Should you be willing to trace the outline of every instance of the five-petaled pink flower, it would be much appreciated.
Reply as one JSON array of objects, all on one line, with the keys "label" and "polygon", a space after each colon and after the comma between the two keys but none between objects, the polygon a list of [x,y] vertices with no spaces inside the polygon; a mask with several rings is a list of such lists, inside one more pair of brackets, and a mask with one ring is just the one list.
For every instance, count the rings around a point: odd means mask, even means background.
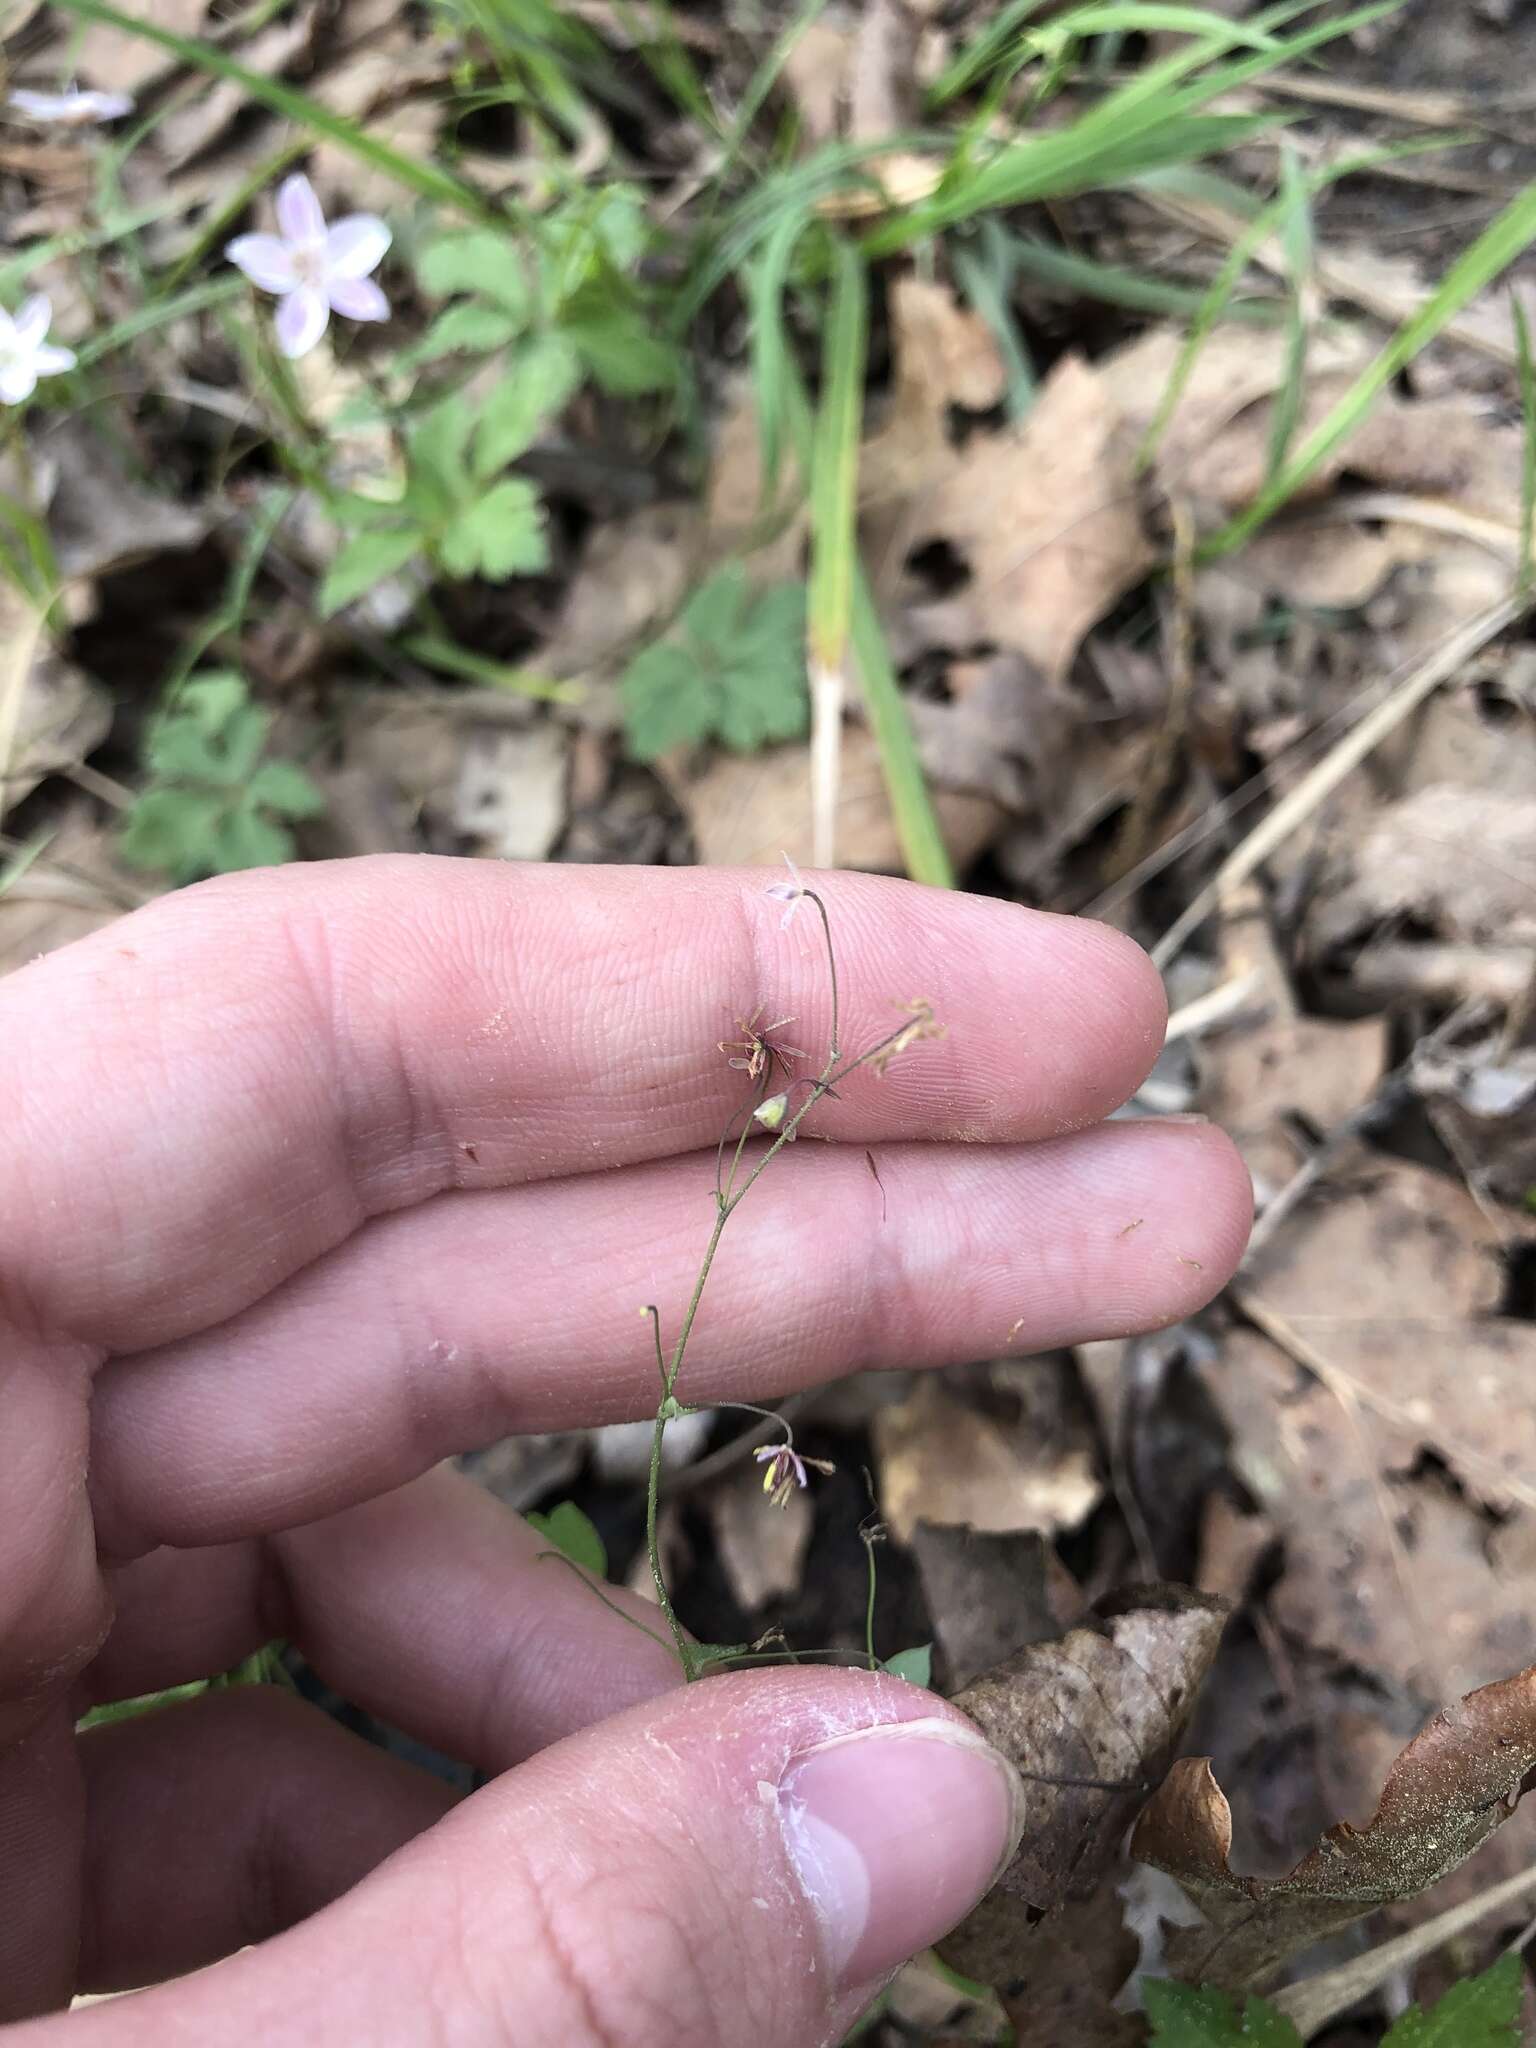
[{"label": "five-petaled pink flower", "polygon": [[280,296],[274,327],[282,353],[291,360],[307,354],[324,335],[332,311],[360,321],[383,321],[389,317],[389,302],[371,276],[391,244],[391,231],[379,217],[361,212],[328,224],[310,181],[300,173],[284,180],[276,199],[277,234],[250,233],[236,238],[226,246],[225,254],[258,288]]}]

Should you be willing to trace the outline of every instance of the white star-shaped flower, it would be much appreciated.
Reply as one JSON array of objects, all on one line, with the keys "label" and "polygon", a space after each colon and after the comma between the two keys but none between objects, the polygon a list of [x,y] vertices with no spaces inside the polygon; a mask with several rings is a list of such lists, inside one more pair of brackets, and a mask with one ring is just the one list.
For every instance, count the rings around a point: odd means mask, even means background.
[{"label": "white star-shaped flower", "polygon": [[224,253],[257,287],[280,297],[274,327],[282,353],[292,360],[307,354],[324,335],[333,311],[359,321],[385,321],[390,313],[389,301],[371,276],[391,244],[391,231],[381,218],[362,212],[328,224],[310,181],[300,173],[284,180],[276,199],[277,234],[250,233],[229,242]]},{"label": "white star-shaped flower", "polygon": [[19,405],[31,397],[40,378],[74,368],[77,359],[70,349],[46,342],[52,316],[51,300],[44,294],[35,294],[24,301],[14,316],[0,310],[0,401],[7,405]]}]

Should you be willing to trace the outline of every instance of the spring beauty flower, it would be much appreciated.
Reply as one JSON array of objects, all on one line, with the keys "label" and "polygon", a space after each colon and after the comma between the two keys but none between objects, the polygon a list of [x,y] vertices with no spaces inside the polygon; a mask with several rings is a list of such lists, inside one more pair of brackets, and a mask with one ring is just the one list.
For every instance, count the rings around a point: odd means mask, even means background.
[{"label": "spring beauty flower", "polygon": [[805,1457],[795,1451],[791,1443],[787,1442],[759,1447],[753,1452],[754,1460],[765,1465],[764,1488],[774,1506],[785,1507],[796,1489],[805,1489],[808,1484],[808,1467],[828,1476],[836,1470],[830,1461]]},{"label": "spring beauty flower", "polygon": [[13,112],[38,124],[71,127],[99,125],[120,119],[133,111],[135,103],[129,94],[91,90],[71,86],[58,93],[22,88],[14,89],[8,97],[7,106]]},{"label": "spring beauty flower", "polygon": [[0,310],[0,403],[17,406],[31,397],[40,378],[72,369],[77,359],[70,349],[46,342],[52,316],[51,300],[44,294],[35,294],[24,301],[14,316]]},{"label": "spring beauty flower", "polygon": [[277,234],[250,233],[229,242],[224,255],[259,288],[279,297],[274,327],[281,352],[291,360],[307,354],[325,334],[332,311],[359,321],[385,321],[390,313],[388,300],[371,276],[391,244],[391,231],[378,216],[359,212],[328,224],[309,179],[299,173],[284,180],[276,199]]},{"label": "spring beauty flower", "polygon": [[764,892],[770,899],[783,903],[787,906],[780,921],[780,931],[789,928],[807,894],[796,867],[786,852],[783,857],[789,876],[789,881],[777,881],[767,886]]}]

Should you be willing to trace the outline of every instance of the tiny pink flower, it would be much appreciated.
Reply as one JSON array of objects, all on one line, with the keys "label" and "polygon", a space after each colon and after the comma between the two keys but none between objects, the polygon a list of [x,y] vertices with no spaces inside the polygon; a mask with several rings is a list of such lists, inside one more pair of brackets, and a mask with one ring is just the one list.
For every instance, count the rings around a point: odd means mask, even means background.
[{"label": "tiny pink flower", "polygon": [[808,1484],[808,1467],[828,1476],[836,1470],[831,1462],[814,1458],[807,1458],[796,1452],[789,1441],[783,1443],[758,1447],[753,1454],[755,1461],[765,1465],[764,1489],[775,1506],[784,1507],[796,1489],[805,1489]]},{"label": "tiny pink flower", "polygon": [[385,321],[390,315],[388,300],[371,276],[391,244],[391,231],[379,217],[359,212],[328,224],[308,178],[297,173],[284,181],[276,197],[277,234],[244,234],[227,245],[225,255],[259,288],[279,297],[274,329],[283,354],[292,360],[307,354],[325,334],[332,311],[359,321]]},{"label": "tiny pink flower", "polygon": [[52,316],[51,300],[44,294],[35,294],[24,301],[14,316],[0,310],[0,404],[19,405],[32,396],[40,377],[57,374],[75,367],[76,357],[70,349],[46,342]]},{"label": "tiny pink flower", "polygon": [[787,929],[792,922],[806,893],[797,869],[786,852],[783,856],[790,880],[773,882],[767,886],[764,893],[771,899],[788,905],[780,922],[780,930]]},{"label": "tiny pink flower", "polygon": [[81,127],[109,123],[132,113],[135,103],[131,96],[124,93],[89,90],[71,86],[62,92],[55,93],[23,88],[12,90],[6,104],[12,112],[36,123],[68,127]]}]

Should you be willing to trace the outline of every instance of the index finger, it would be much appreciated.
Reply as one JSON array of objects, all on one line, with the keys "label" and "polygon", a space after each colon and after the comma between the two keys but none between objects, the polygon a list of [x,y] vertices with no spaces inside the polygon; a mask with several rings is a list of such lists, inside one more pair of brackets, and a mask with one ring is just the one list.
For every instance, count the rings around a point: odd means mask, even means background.
[{"label": "index finger", "polygon": [[[104,1349],[128,1350],[186,1335],[238,1311],[376,1216],[452,1188],[506,1185],[649,1160],[713,1144],[745,1089],[719,1048],[743,1018],[794,1019],[782,1029],[820,1065],[831,1021],[823,934],[808,912],[786,933],[762,872],[524,867],[418,856],[373,858],[230,877],[163,900],[0,983],[0,1122],[10,1135],[9,1169],[0,1191],[0,1304],[20,1299],[43,1328]],[[904,1000],[930,999],[947,1035],[818,1108],[817,1129],[832,1138],[1012,1141],[1062,1133],[1095,1121],[1128,1097],[1156,1056],[1164,1017],[1161,985],[1139,948],[1106,927],[868,876],[841,873],[822,882],[835,936],[846,1051],[886,1036]]]}]

